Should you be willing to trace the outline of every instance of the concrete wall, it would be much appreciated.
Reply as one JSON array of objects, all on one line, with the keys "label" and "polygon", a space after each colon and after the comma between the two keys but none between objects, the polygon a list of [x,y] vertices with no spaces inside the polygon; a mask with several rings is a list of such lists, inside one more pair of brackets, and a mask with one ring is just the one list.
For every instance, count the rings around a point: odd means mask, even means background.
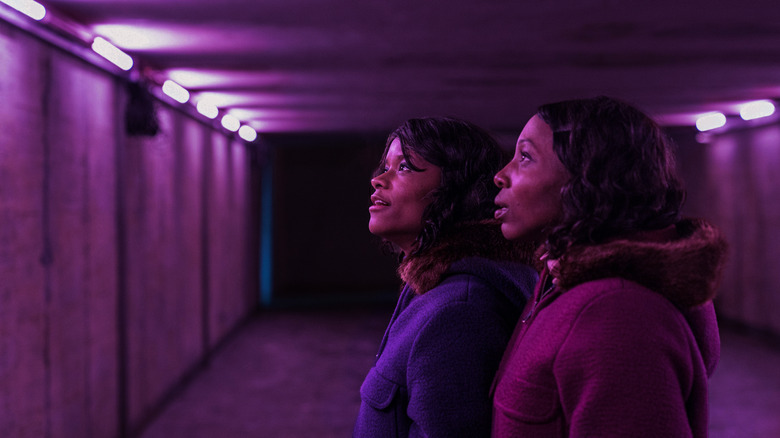
[{"label": "concrete wall", "polygon": [[124,134],[124,110],[127,99],[125,83],[0,21],[0,437],[112,437],[132,434],[145,424],[187,374],[194,370],[223,338],[257,307],[258,183],[255,146],[248,146],[163,104],[157,104],[161,132],[156,137],[132,137]]},{"label": "concrete wall", "polygon": [[729,259],[716,302],[717,310],[721,318],[736,322],[780,337],[780,271],[776,268],[780,257],[780,147],[780,127],[776,122],[770,125],[714,135],[708,144],[697,143],[692,132],[685,133],[679,132],[675,135],[680,147],[681,166],[688,188],[687,214],[705,217],[720,227],[727,237],[730,245]]}]

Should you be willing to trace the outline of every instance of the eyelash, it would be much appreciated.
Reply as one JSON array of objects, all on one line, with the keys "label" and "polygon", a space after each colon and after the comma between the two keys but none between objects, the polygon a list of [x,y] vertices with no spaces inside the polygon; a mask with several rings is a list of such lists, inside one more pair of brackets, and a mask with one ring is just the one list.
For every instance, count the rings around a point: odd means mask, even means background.
[{"label": "eyelash", "polygon": [[[403,162],[399,164],[398,169],[399,172],[406,171],[412,171],[411,167],[410,167],[407,163]],[[387,173],[390,169],[391,168],[384,166],[386,167],[382,167],[380,174]]]}]

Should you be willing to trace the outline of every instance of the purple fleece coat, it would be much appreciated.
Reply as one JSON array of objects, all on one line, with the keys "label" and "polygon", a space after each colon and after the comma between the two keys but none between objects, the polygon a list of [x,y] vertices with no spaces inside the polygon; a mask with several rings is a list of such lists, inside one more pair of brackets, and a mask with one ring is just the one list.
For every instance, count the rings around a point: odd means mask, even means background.
[{"label": "purple fleece coat", "polygon": [[556,287],[543,291],[548,275],[546,270],[530,304],[512,338],[494,384],[493,437],[707,437],[707,384],[719,358],[719,340],[716,318],[711,300],[723,261],[725,243],[713,228],[700,221],[677,226],[682,236],[664,242],[622,240],[565,255],[555,269]]},{"label": "purple fleece coat", "polygon": [[516,263],[492,261],[484,258],[472,257],[455,262],[443,275],[440,283],[422,295],[415,294],[409,286],[405,286],[382,342],[375,365],[368,374],[360,390],[362,401],[353,437],[482,437],[490,435],[491,404],[489,389],[504,350],[521,311],[537,279],[537,272],[529,266]]}]

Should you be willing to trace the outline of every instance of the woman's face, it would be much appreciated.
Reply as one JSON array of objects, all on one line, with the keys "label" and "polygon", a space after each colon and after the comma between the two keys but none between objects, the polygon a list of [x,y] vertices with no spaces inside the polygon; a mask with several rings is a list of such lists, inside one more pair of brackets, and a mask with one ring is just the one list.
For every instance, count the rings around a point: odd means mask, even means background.
[{"label": "woman's face", "polygon": [[561,213],[560,190],[569,178],[569,174],[552,149],[553,135],[551,128],[539,116],[534,116],[528,122],[518,138],[513,158],[494,178],[495,184],[501,189],[495,200],[497,207],[495,217],[501,221],[501,229],[505,238],[512,240],[518,239],[540,241],[545,237],[548,227],[558,221]]},{"label": "woman's face", "polygon": [[371,183],[375,191],[371,198],[369,228],[370,232],[397,245],[408,255],[411,251],[415,241],[422,230],[422,217],[424,209],[433,201],[428,195],[441,185],[441,169],[429,163],[415,154],[411,153],[412,163],[422,171],[412,170],[403,155],[400,141],[396,138],[391,143],[383,164],[384,172],[372,179]]}]

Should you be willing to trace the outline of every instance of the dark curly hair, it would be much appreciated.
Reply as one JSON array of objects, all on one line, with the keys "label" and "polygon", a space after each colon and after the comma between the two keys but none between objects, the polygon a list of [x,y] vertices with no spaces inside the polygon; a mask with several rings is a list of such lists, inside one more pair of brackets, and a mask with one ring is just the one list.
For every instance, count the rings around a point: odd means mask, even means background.
[{"label": "dark curly hair", "polygon": [[410,118],[389,135],[379,166],[373,176],[381,174],[390,144],[398,138],[404,157],[412,170],[420,171],[411,157],[411,152],[441,169],[441,186],[432,193],[432,201],[423,212],[423,228],[415,243],[415,248],[410,255],[423,252],[436,242],[440,235],[457,223],[492,218],[495,210],[494,198],[499,189],[492,183],[493,175],[501,169],[505,161],[505,156],[495,139],[485,130],[469,122],[449,117]]},{"label": "dark curly hair", "polygon": [[551,258],[559,258],[571,245],[594,244],[643,230],[662,229],[679,221],[685,196],[683,184],[677,174],[672,144],[653,120],[633,106],[612,98],[602,97],[573,100],[544,105],[539,108],[537,114],[553,130],[553,150],[572,177],[561,189],[562,218],[547,238],[547,249]]}]

